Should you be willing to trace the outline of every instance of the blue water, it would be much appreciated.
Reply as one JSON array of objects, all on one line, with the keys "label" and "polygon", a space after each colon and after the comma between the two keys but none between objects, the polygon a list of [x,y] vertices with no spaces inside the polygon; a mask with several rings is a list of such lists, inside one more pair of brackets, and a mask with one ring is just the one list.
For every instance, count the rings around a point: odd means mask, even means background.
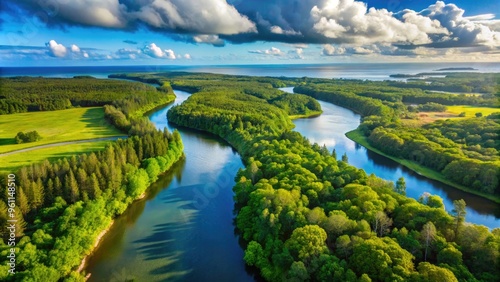
[{"label": "blue water", "polygon": [[385,63],[371,63],[369,64],[335,64],[267,65],[232,65],[210,66],[183,66],[161,65],[139,66],[102,66],[54,67],[0,67],[0,76],[34,76],[57,77],[72,77],[76,75],[90,75],[99,78],[106,78],[109,74],[118,73],[155,72],[176,71],[199,72],[238,75],[286,77],[299,77],[334,78],[379,80],[387,80],[392,79],[388,75],[401,73],[408,74],[414,74],[422,72],[431,72],[441,68],[460,67],[471,67],[475,69],[479,72],[500,72],[500,63]]}]

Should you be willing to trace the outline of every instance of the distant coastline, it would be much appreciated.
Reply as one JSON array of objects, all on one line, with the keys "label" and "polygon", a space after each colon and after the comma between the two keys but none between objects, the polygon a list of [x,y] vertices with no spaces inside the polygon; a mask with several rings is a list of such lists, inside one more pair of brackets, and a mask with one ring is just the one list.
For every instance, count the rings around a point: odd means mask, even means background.
[{"label": "distant coastline", "polygon": [[469,71],[471,70],[475,71],[479,70],[471,67],[450,67],[448,68],[443,68],[435,70],[437,71]]}]

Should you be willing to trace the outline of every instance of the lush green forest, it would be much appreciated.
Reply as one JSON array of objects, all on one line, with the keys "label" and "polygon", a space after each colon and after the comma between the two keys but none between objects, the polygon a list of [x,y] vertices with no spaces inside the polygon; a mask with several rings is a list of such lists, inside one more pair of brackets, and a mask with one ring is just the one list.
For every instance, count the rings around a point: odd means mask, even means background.
[{"label": "lush green forest", "polygon": [[[460,115],[456,115],[457,119],[440,120],[417,127],[408,127],[406,121],[419,118],[414,112],[423,111],[432,111],[439,112],[446,111],[446,105],[475,105],[479,111],[481,105],[500,109],[498,103],[499,93],[475,96],[428,92],[424,92],[417,88],[408,88],[416,83],[410,82],[402,89],[389,85],[400,85],[402,82],[360,82],[341,80],[332,80],[328,83],[324,81],[303,83],[295,88],[295,91],[354,110],[363,116],[363,121],[358,130],[362,132],[372,146],[391,156],[409,160],[434,170],[463,190],[471,191],[498,201],[500,194],[500,142],[498,136],[500,129],[500,121],[496,113],[483,118],[480,112],[465,119],[459,119]],[[465,79],[465,83],[471,83],[477,80],[482,81],[491,79],[492,75],[487,74],[483,77],[476,75],[470,80]],[[456,76],[451,76],[450,82],[443,78],[439,80],[451,83],[456,82]]]},{"label": "lush green forest", "polygon": [[[114,80],[103,80],[90,77],[82,77],[70,79],[58,78],[53,78],[13,77],[11,78],[0,78],[0,114],[7,114],[31,111],[48,111],[64,109],[75,107],[86,107],[110,105],[119,100],[123,103],[129,103],[126,108],[122,107],[125,114],[142,110],[142,113],[151,109],[151,107],[165,104],[169,97],[164,93],[173,94],[171,89],[168,85],[157,88],[143,83],[134,83],[126,81]],[[124,105],[118,105],[119,108]]]},{"label": "lush green forest", "polygon": [[[418,201],[404,196],[405,185],[403,178],[395,184],[378,178],[348,164],[347,159],[337,160],[335,154],[316,144],[311,144],[299,134],[290,130],[292,125],[284,107],[278,108],[267,95],[272,85],[256,78],[251,93],[244,90],[250,79],[234,76],[165,74],[161,75],[134,76],[134,78],[170,82],[173,86],[196,92],[186,101],[168,112],[169,120],[180,125],[215,133],[230,142],[243,156],[246,166],[236,177],[237,183],[234,188],[237,214],[236,226],[246,243],[244,259],[248,265],[256,267],[265,279],[271,281],[289,280],[294,281],[498,281],[499,274],[500,229],[489,231],[486,227],[465,223],[465,201],[454,201],[454,212],[450,215],[444,209],[442,201],[438,196],[423,197]],[[387,126],[398,121],[401,109],[407,108],[400,102],[375,99],[346,91],[333,96],[328,92],[318,98],[330,97],[343,106],[353,108],[367,117],[363,127],[367,132],[374,132],[376,127]],[[307,89],[311,80],[311,79],[283,80],[283,83],[303,84],[297,90]],[[356,85],[356,81],[342,81],[341,84]]]},{"label": "lush green forest", "polygon": [[[147,118],[140,117],[145,111],[173,100],[172,90],[166,83],[159,90],[139,83],[88,78],[69,79],[13,78],[3,80],[9,92],[1,95],[24,106],[25,110],[40,110],[57,109],[59,104],[52,94],[70,102],[69,106],[86,106],[105,105],[105,117],[113,124],[129,134],[129,138],[111,143],[104,150],[62,159],[51,163],[47,161],[22,168],[15,172],[15,209],[9,202],[8,175],[0,176],[0,189],[2,193],[0,201],[0,224],[7,227],[7,220],[16,219],[15,247],[8,229],[1,230],[0,253],[0,281],[84,281],[84,276],[76,271],[84,256],[90,253],[99,234],[108,228],[114,217],[122,213],[132,201],[141,197],[149,185],[157,180],[158,175],[169,169],[183,154],[183,145],[178,132],[158,131]],[[15,276],[9,275],[9,255],[14,248],[16,253]],[[45,107],[35,107],[40,101]]]}]

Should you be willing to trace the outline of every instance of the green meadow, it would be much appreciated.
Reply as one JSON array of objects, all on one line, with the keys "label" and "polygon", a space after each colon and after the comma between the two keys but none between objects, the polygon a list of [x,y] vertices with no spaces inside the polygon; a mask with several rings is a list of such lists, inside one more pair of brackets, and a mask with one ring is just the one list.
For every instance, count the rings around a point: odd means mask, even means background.
[{"label": "green meadow", "polygon": [[94,141],[96,142],[91,142],[72,144],[65,145],[47,148],[42,148],[30,151],[8,155],[0,156],[0,163],[2,164],[0,168],[0,174],[5,173],[11,173],[17,171],[20,167],[42,162],[47,159],[51,162],[64,157],[68,158],[74,155],[98,151],[104,149],[106,145],[113,141]]},{"label": "green meadow", "polygon": [[475,117],[476,112],[477,113],[481,113],[484,115],[482,116],[487,116],[495,112],[500,112],[500,108],[496,107],[481,107],[465,105],[459,105],[457,106],[447,106],[447,112],[455,114],[459,114],[463,112],[467,113],[466,114],[466,117]]},{"label": "green meadow", "polygon": [[[40,112],[33,112],[4,115],[0,115],[0,154],[41,145],[72,141],[125,135],[104,120],[104,109],[101,107],[92,107],[90,108],[76,108],[64,110]],[[36,130],[41,136],[42,140],[36,142],[28,143],[16,144],[15,139],[16,134],[21,131],[24,132]],[[43,150],[48,154],[45,156],[50,157],[53,151],[59,150],[59,147],[53,147],[48,150]]]},{"label": "green meadow", "polygon": [[[23,166],[41,162],[47,159],[51,161],[64,157],[69,157],[72,155],[102,150],[109,141],[97,141],[73,144],[62,144],[57,146],[41,148],[33,148],[44,145],[75,141],[118,136],[124,136],[124,134],[107,122],[104,118],[104,111],[102,107],[93,107],[89,108],[76,108],[64,110],[40,112],[33,112],[4,115],[0,115],[0,173],[9,173],[14,171]],[[24,132],[36,130],[42,136],[42,140],[36,142],[16,144],[15,139],[16,134],[21,131]],[[34,150],[17,152],[14,151],[32,148]],[[9,152],[13,154],[1,155]]]}]

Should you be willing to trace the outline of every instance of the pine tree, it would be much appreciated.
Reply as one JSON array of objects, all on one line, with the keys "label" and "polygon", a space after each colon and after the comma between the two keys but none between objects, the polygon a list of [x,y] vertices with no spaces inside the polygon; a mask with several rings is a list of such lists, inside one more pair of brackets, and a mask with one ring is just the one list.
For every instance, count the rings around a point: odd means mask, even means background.
[{"label": "pine tree", "polygon": [[46,185],[45,194],[45,202],[48,203],[52,203],[54,198],[54,183],[52,179],[50,178],[49,178]]},{"label": "pine tree", "polygon": [[345,152],[342,156],[342,161],[346,163],[348,163],[348,157],[346,153]]},{"label": "pine tree", "polygon": [[64,191],[65,200],[69,203],[75,203],[79,198],[79,194],[78,185],[76,180],[72,171],[70,170],[68,174],[65,176]]},{"label": "pine tree", "polygon": [[18,190],[18,194],[16,199],[17,201],[17,205],[20,209],[23,215],[29,214],[30,210],[28,199],[22,187],[19,187]]},{"label": "pine tree", "polygon": [[38,178],[36,182],[32,182],[32,188],[33,198],[31,203],[32,209],[37,209],[43,206],[44,202],[44,196],[45,198],[44,191],[44,187],[42,182],[40,178]]},{"label": "pine tree", "polygon": [[54,187],[53,194],[54,198],[59,197],[57,196],[62,196],[64,199],[62,183],[59,177],[55,177],[54,183]]},{"label": "pine tree", "polygon": [[332,151],[331,156],[336,160],[337,159],[337,155],[335,147]]},{"label": "pine tree", "polygon": [[98,198],[102,193],[101,189],[99,187],[99,183],[97,177],[95,173],[92,173],[88,180],[89,193],[89,197],[92,199]]}]

